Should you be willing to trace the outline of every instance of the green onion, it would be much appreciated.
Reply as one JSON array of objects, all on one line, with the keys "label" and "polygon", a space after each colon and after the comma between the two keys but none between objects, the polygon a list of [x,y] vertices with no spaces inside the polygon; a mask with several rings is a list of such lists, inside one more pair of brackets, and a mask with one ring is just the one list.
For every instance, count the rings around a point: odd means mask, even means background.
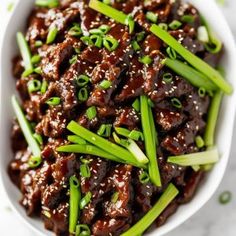
[{"label": "green onion", "polygon": [[148,99],[148,105],[152,108],[156,107],[155,106],[155,105],[151,99],[149,97]]},{"label": "green onion", "polygon": [[93,106],[89,107],[86,111],[86,115],[89,120],[91,120],[95,118],[97,114],[97,111],[95,106]]},{"label": "green onion", "polygon": [[79,87],[83,87],[89,83],[90,79],[87,75],[80,75],[76,80],[77,84]]},{"label": "green onion", "polygon": [[35,3],[36,6],[43,7],[54,8],[59,6],[59,0],[36,0]]},{"label": "green onion", "polygon": [[169,82],[170,84],[173,80],[173,75],[170,73],[164,73],[163,76],[163,81],[168,84]]},{"label": "green onion", "polygon": [[33,156],[37,157],[41,157],[41,151],[39,146],[37,142],[33,136],[33,133],[31,127],[22,110],[15,96],[12,96],[12,105],[17,118],[18,122],[26,140],[33,154]]},{"label": "green onion", "polygon": [[139,58],[139,62],[144,63],[142,64],[148,65],[152,63],[153,61],[153,60],[150,56],[146,55],[147,56],[142,56],[144,57]]},{"label": "green onion", "polygon": [[31,58],[31,62],[32,64],[36,64],[40,62],[41,58],[40,55],[37,54],[35,55]]},{"label": "green onion", "polygon": [[168,25],[165,23],[159,23],[158,26],[162,29],[166,31],[168,30]]},{"label": "green onion", "polygon": [[70,28],[68,32],[68,34],[72,36],[76,36],[77,37],[82,35],[82,31],[79,24],[77,23],[73,23],[73,27]]},{"label": "green onion", "polygon": [[140,110],[140,100],[138,98],[133,102],[132,106],[135,110],[135,111],[139,112]]},{"label": "green onion", "polygon": [[43,44],[43,42],[39,40],[38,40],[36,41],[35,42],[35,47],[41,47]]},{"label": "green onion", "polygon": [[106,137],[110,137],[111,133],[112,125],[110,124],[102,124],[97,132],[98,135],[101,136]]},{"label": "green onion", "polygon": [[81,165],[80,166],[80,175],[85,178],[89,178],[91,175],[91,173],[88,165],[87,164],[83,164]]},{"label": "green onion", "polygon": [[69,214],[69,232],[74,235],[80,212],[79,210],[79,206],[81,197],[80,186],[79,180],[74,176],[71,176],[69,181],[70,185],[70,198],[69,203],[70,207]]},{"label": "green onion", "polygon": [[178,60],[172,60],[168,58],[166,58],[161,62],[169,68],[171,69],[179,75],[183,76],[186,80],[194,86],[200,88],[204,88],[208,91],[213,91],[217,90],[217,88],[214,83],[213,83],[203,74],[193,68],[182,62]]},{"label": "green onion", "polygon": [[101,48],[103,43],[103,38],[99,35],[91,35],[90,37],[91,41],[93,44],[95,46],[99,48]]},{"label": "green onion", "polygon": [[41,88],[41,82],[39,80],[33,79],[35,80],[32,80],[27,83],[28,91],[30,93],[39,91]]},{"label": "green onion", "polygon": [[119,194],[120,193],[117,192],[113,193],[113,194],[111,198],[111,202],[115,204],[118,200],[119,198]]},{"label": "green onion", "polygon": [[137,33],[136,38],[137,42],[140,42],[144,40],[145,36],[145,31],[144,31]]},{"label": "green onion", "polygon": [[124,163],[126,161],[122,160],[116,156],[105,151],[95,146],[91,145],[65,145],[67,146],[62,146],[58,148],[57,149],[58,152],[73,153],[85,154],[97,156],[113,161],[120,163]]},{"label": "green onion", "polygon": [[21,55],[23,59],[24,65],[25,70],[33,70],[33,66],[31,60],[31,54],[30,49],[26,40],[24,36],[21,32],[18,32],[17,35],[17,40],[18,46],[20,50]]},{"label": "green onion", "polygon": [[205,88],[199,88],[198,91],[198,95],[203,98],[204,96],[205,98],[206,92]]},{"label": "green onion", "polygon": [[143,133],[139,131],[135,130],[132,130],[129,134],[129,138],[136,141],[140,140],[144,141]]},{"label": "green onion", "polygon": [[103,4],[104,3],[108,5],[111,3],[111,0],[103,0]]},{"label": "green onion", "polygon": [[47,91],[48,85],[47,81],[45,79],[42,83],[41,90],[41,94],[43,94]]},{"label": "green onion", "polygon": [[143,233],[156,219],[166,208],[174,199],[178,194],[179,192],[177,188],[171,183],[168,186],[155,205],[150,209],[146,215],[142,218],[133,226],[127,231],[124,233],[120,235],[122,236],[127,236],[142,235]]},{"label": "green onion", "polygon": [[90,0],[89,5],[89,7],[102,14],[107,16],[107,17],[111,18],[120,23],[124,25],[126,25],[127,15],[123,13],[123,12],[116,9],[97,0]]},{"label": "green onion", "polygon": [[86,224],[80,224],[76,226],[76,229],[75,236],[90,236],[91,234],[91,232],[89,228]]},{"label": "green onion", "polygon": [[141,48],[137,41],[132,41],[131,45],[132,43],[132,46],[133,50],[134,48],[134,51],[140,51],[141,49]]},{"label": "green onion", "polygon": [[100,28],[97,28],[89,30],[89,33],[95,35],[103,35],[104,33]]},{"label": "green onion", "polygon": [[153,24],[150,29],[152,33],[153,33],[171,47],[179,54],[190,64],[206,76],[221,89],[228,94],[230,94],[234,91],[230,84],[227,83],[222,77],[218,71],[217,71],[205,62],[193,54],[185,48],[175,39],[168,33],[160,28],[159,26]]},{"label": "green onion", "polygon": [[52,97],[46,101],[46,105],[47,104],[51,106],[55,106],[60,104],[61,100],[59,97]]},{"label": "green onion", "polygon": [[169,25],[169,28],[173,30],[176,30],[181,27],[182,23],[181,22],[177,20],[173,20]]},{"label": "green onion", "polygon": [[22,77],[25,78],[32,74],[34,71],[34,69],[29,69],[25,70],[22,74]]},{"label": "green onion", "polygon": [[85,88],[81,88],[78,93],[78,99],[80,102],[84,102],[88,100],[88,95],[89,97],[87,88],[83,87]]},{"label": "green onion", "polygon": [[230,191],[226,191],[222,193],[219,197],[219,202],[222,204],[226,204],[230,202],[232,198],[232,193]]},{"label": "green onion", "polygon": [[29,160],[28,159],[28,164],[30,168],[35,168],[39,166],[42,162],[42,158],[39,156],[31,156]]},{"label": "green onion", "polygon": [[153,12],[148,11],[146,14],[146,18],[150,21],[154,23],[157,23],[158,17],[158,15]]},{"label": "green onion", "polygon": [[92,194],[93,193],[90,192],[86,193],[86,195],[81,199],[80,204],[80,208],[81,210],[84,209],[85,206],[88,205],[91,200],[92,196]]},{"label": "green onion", "polygon": [[201,136],[197,136],[195,139],[195,142],[198,148],[200,148],[204,147],[205,143]]},{"label": "green onion", "polygon": [[175,60],[177,57],[177,55],[174,49],[170,47],[169,46],[166,50],[167,53],[170,58],[170,59]]},{"label": "green onion", "polygon": [[212,148],[207,151],[203,152],[189,154],[177,156],[172,156],[168,157],[168,162],[176,164],[183,166],[192,166],[197,165],[212,164],[218,162],[219,158],[219,154],[217,148]]},{"label": "green onion", "polygon": [[200,165],[195,165],[191,166],[194,171],[197,172],[201,169]]},{"label": "green onion", "polygon": [[214,165],[215,164],[205,164],[207,165],[203,165],[201,168],[205,171],[208,172],[206,171],[211,171],[213,169]]},{"label": "green onion", "polygon": [[105,36],[103,39],[103,43],[104,47],[110,51],[110,52],[116,50],[119,45],[118,39],[117,41],[115,38],[114,38],[110,36]]},{"label": "green onion", "polygon": [[42,74],[42,70],[41,67],[36,67],[34,70],[34,72],[41,75]]},{"label": "green onion", "polygon": [[125,149],[101,137],[97,135],[85,128],[81,126],[77,123],[75,121],[71,121],[67,127],[68,130],[76,134],[105,151],[117,157],[117,158],[122,160],[135,166],[146,168],[145,167],[144,165],[140,165],[135,159],[132,154]]},{"label": "green onion", "polygon": [[101,86],[99,87],[105,90],[109,89],[111,87],[112,83],[111,81],[107,80],[103,80],[100,84],[99,86]]},{"label": "green onion", "polygon": [[139,179],[142,184],[145,184],[149,182],[150,180],[150,178],[147,172],[146,171],[142,171],[140,175],[139,174]]},{"label": "green onion", "polygon": [[69,61],[70,65],[72,65],[76,63],[78,59],[78,55],[73,55],[71,59]]},{"label": "green onion", "polygon": [[41,135],[40,134],[34,133],[33,136],[40,146],[41,145],[43,144],[43,139]]},{"label": "green onion", "polygon": [[181,17],[181,21],[187,23],[193,23],[194,21],[194,16],[192,15],[184,15]]},{"label": "green onion", "polygon": [[180,100],[176,98],[172,98],[171,101],[172,105],[177,108],[180,109],[182,108],[182,104]]},{"label": "green onion", "polygon": [[104,33],[102,34],[106,34],[110,31],[111,27],[107,25],[102,25],[98,28]]},{"label": "green onion", "polygon": [[58,29],[54,27],[55,28],[51,28],[48,33],[46,43],[49,44],[53,43],[54,42],[56,38],[58,33]]},{"label": "green onion", "polygon": [[135,23],[132,16],[130,15],[128,15],[126,19],[125,23],[129,28],[129,33],[132,34],[134,30],[135,26]]},{"label": "green onion", "polygon": [[93,43],[90,37],[88,36],[84,36],[79,39],[86,45],[89,46],[89,45],[93,45]]},{"label": "green onion", "polygon": [[149,161],[148,159],[136,143],[131,139],[129,139],[128,142],[127,148],[134,156],[139,163],[143,164],[147,164]]},{"label": "green onion", "polygon": [[152,125],[152,119],[149,117],[153,116],[151,110],[148,105],[148,98],[145,96],[141,96],[140,105],[141,103],[141,120],[144,137],[146,153],[148,158],[149,158],[149,175],[152,182],[157,186],[161,186],[161,180],[159,171],[158,166],[156,150],[156,140],[154,137],[154,131]]},{"label": "green onion", "polygon": [[204,43],[208,43],[209,41],[209,37],[207,29],[205,26],[200,26],[199,28],[198,26],[197,36],[198,40]]},{"label": "green onion", "polygon": [[83,145],[87,144],[86,143],[86,141],[80,137],[76,135],[70,135],[68,136],[67,137],[68,141],[70,141],[72,143]]},{"label": "green onion", "polygon": [[208,114],[207,123],[205,131],[204,139],[206,147],[210,147],[214,145],[214,139],[216,126],[218,118],[221,102],[223,97],[221,92],[216,92],[211,102],[211,103]]},{"label": "green onion", "polygon": [[115,129],[116,133],[123,136],[128,138],[130,133],[130,131],[128,129],[120,127],[115,127]]}]

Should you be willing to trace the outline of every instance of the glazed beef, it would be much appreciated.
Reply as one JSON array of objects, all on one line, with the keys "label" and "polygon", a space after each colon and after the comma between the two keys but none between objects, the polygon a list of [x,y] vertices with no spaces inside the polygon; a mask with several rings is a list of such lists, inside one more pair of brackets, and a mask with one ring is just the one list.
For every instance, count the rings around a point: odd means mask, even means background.
[{"label": "glazed beef", "polygon": [[[32,155],[17,121],[13,121],[11,136],[14,158],[9,165],[9,174],[12,180],[19,188],[22,193],[21,203],[29,216],[41,216],[47,229],[54,231],[57,236],[69,236],[69,178],[76,175],[80,183],[80,189],[82,197],[91,192],[91,198],[87,205],[81,210],[78,222],[89,226],[92,235],[99,236],[121,235],[145,215],[153,206],[170,183],[174,183],[180,193],[156,220],[156,225],[161,227],[176,210],[178,206],[191,200],[205,175],[203,170],[196,172],[190,167],[184,167],[166,162],[169,155],[191,154],[200,150],[195,143],[196,136],[204,134],[207,114],[211,99],[210,94],[203,95],[186,80],[163,65],[162,61],[167,55],[167,45],[157,37],[150,33],[151,21],[147,19],[146,14],[149,10],[158,16],[158,23],[170,24],[174,20],[180,21],[181,25],[177,29],[169,28],[168,32],[190,51],[200,57],[213,67],[217,67],[223,51],[214,54],[207,51],[204,44],[197,37],[198,27],[202,25],[198,11],[191,5],[180,1],[164,0],[140,1],[136,0],[122,1],[115,0],[110,3],[112,7],[132,15],[136,23],[133,34],[129,28],[89,8],[89,0],[59,0],[59,7],[35,7],[28,18],[26,34],[26,39],[32,54],[40,56],[40,60],[32,65],[39,70],[30,74],[24,73],[23,58],[17,54],[13,61],[13,73],[22,104],[22,108],[28,121],[32,127],[32,131],[42,138],[40,143],[42,162],[35,168],[28,164]],[[142,131],[140,108],[132,104],[143,95],[147,96],[158,135],[158,143],[156,156],[160,171],[162,187],[157,187],[149,180],[145,182],[139,180],[143,170],[130,165],[114,162],[98,156],[79,153],[62,153],[57,151],[58,147],[69,144],[68,137],[71,133],[67,129],[68,123],[72,120],[95,133],[99,133],[99,128],[106,124],[110,125],[111,131],[105,138],[112,142],[116,142],[112,134],[117,127]],[[33,81],[47,84],[44,90],[29,91],[29,84]],[[58,31],[53,43],[47,43],[48,32],[55,27]],[[101,40],[102,46],[96,41],[89,41],[93,31],[106,25],[107,32],[96,31],[92,38]],[[119,45],[111,51],[112,41],[105,44],[107,36]],[[186,22],[182,20],[182,15],[192,15],[192,21]],[[87,111],[93,106],[96,115],[91,119]],[[144,141],[140,139],[136,142],[145,154]],[[90,176],[84,176],[80,170],[85,165]],[[180,107],[173,105],[173,99],[177,99],[181,103]],[[145,64],[141,59],[146,56],[152,62]],[[50,103],[50,98],[58,98],[57,103]],[[166,72],[171,78],[170,82],[165,79]],[[177,55],[179,61],[184,59]],[[78,31],[73,33],[73,29]]]}]

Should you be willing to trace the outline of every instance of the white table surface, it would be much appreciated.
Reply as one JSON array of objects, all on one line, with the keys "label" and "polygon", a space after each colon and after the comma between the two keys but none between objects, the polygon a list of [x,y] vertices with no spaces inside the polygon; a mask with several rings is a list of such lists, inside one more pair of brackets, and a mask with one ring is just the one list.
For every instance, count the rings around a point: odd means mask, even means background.
[{"label": "white table surface", "polygon": [[[236,186],[235,182],[236,178],[236,147],[235,143],[236,137],[236,126],[235,124],[233,142],[230,160],[226,174],[220,187],[210,201],[196,214],[190,219],[178,228],[171,232],[167,236],[222,236],[236,236]],[[0,184],[0,236],[37,236],[28,229],[23,225],[8,206],[7,199],[6,201],[5,197]],[[227,19],[236,38],[236,0],[226,0],[226,5],[221,8]],[[0,39],[2,35],[1,33],[9,17],[9,13],[7,10],[8,3],[14,2],[14,0],[0,0]],[[227,205],[219,205],[218,200],[219,194],[226,190],[233,192],[233,200]]]}]

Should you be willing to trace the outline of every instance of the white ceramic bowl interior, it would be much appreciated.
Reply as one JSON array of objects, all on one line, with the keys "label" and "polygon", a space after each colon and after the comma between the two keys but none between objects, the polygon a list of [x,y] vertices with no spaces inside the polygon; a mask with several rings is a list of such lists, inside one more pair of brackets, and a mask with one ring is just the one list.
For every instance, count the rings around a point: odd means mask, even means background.
[{"label": "white ceramic bowl interior", "polygon": [[[1,140],[0,145],[1,154],[0,163],[0,168],[3,184],[11,205],[23,221],[36,232],[40,235],[52,236],[52,233],[44,229],[42,221],[38,219],[33,219],[26,216],[24,209],[20,206],[18,202],[21,197],[19,190],[13,185],[8,176],[7,171],[7,167],[12,156],[11,152],[9,135],[10,135],[11,122],[14,115],[10,102],[12,94],[16,94],[15,87],[15,83],[11,73],[12,66],[11,61],[18,51],[16,44],[16,38],[15,36],[17,31],[24,31],[26,20],[34,3],[34,0],[19,0],[8,24],[5,33],[1,50],[1,62],[0,66],[1,70],[1,111],[0,136]],[[225,96],[221,109],[218,125],[217,138],[217,143],[221,156],[220,162],[215,167],[209,174],[192,201],[188,204],[184,205],[179,208],[177,213],[172,216],[164,226],[153,231],[150,235],[161,236],[178,226],[199,210],[211,197],[217,188],[221,181],[227,165],[230,149],[233,129],[233,125],[235,110],[236,92],[231,96]],[[236,91],[236,52],[233,38],[229,28],[224,18],[219,10],[212,0],[188,0],[197,7],[210,24],[220,39],[224,42],[225,52],[222,62],[227,75],[226,78],[233,86]]]}]

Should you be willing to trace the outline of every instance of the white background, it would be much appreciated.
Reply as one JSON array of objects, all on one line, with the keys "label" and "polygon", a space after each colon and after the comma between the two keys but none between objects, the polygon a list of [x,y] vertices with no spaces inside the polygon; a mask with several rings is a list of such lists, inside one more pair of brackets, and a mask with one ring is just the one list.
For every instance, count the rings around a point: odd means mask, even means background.
[{"label": "white background", "polygon": [[[219,189],[213,197],[199,212],[180,227],[170,233],[166,236],[223,236],[236,236],[236,144],[236,125],[235,127],[230,162],[223,181]],[[30,232],[19,220],[8,206],[8,202],[4,195],[0,184],[0,236],[36,236],[35,233]],[[228,21],[236,38],[236,0],[226,0],[226,6],[220,6]],[[14,0],[0,0],[0,37],[1,39],[3,29],[9,16],[7,9],[8,4],[14,2]],[[227,205],[220,205],[218,201],[219,194],[226,190],[232,191],[233,197],[232,201]]]}]

